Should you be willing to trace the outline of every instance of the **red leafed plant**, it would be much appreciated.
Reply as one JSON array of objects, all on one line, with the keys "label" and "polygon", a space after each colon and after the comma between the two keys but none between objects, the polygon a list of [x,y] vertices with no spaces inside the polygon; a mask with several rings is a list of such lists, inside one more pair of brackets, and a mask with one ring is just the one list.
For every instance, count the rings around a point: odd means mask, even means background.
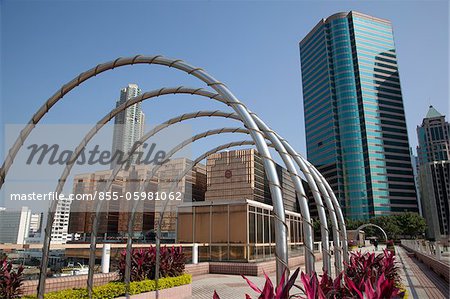
[{"label": "red leafed plant", "polygon": [[[131,256],[130,281],[141,281],[147,279],[155,279],[156,253],[156,247],[149,247],[151,248],[133,249]],[[178,248],[174,247],[168,248],[165,246],[160,249],[160,258],[159,277],[175,277],[183,274],[185,267],[185,256],[181,247]],[[126,251],[122,251],[119,262],[119,273],[123,281],[125,275]]]},{"label": "red leafed plant", "polygon": [[367,299],[377,299],[390,298],[403,297],[405,293],[399,289],[396,285],[394,281],[386,278],[383,273],[378,279],[376,285],[375,290],[370,283],[365,283],[365,291]]},{"label": "red leafed plant", "polygon": [[[361,252],[351,253],[351,258],[346,270],[340,273],[334,280],[325,271],[320,280],[315,272],[310,275],[301,273],[301,280],[303,287],[295,286],[302,290],[303,294],[307,297],[300,296],[299,294],[289,295],[289,292],[294,285],[295,280],[299,273],[299,269],[296,270],[284,287],[285,275],[283,275],[280,284],[275,290],[269,277],[265,274],[266,282],[262,290],[253,283],[243,276],[251,288],[259,294],[259,298],[270,299],[300,298],[307,299],[371,299],[394,298],[403,298],[404,292],[398,287],[400,280],[398,269],[395,263],[394,254],[386,250],[381,254],[368,253],[362,254]],[[215,291],[213,299],[220,299]],[[246,299],[251,299],[250,295],[246,295]]]},{"label": "red leafed plant", "polygon": [[0,260],[0,298],[9,299],[19,298],[21,294],[20,288],[22,284],[23,280],[23,266],[20,266],[15,270],[12,263],[7,261],[6,257]]},{"label": "red leafed plant", "polygon": [[[295,272],[291,276],[285,284],[286,279],[285,272],[282,276],[279,285],[275,289],[270,278],[264,273],[266,281],[264,286],[262,290],[247,278],[243,274],[242,276],[253,290],[259,294],[258,298],[269,299],[277,299],[296,298],[296,294],[289,297],[289,293],[290,289],[294,286],[295,281],[299,273],[300,268],[297,268]],[[220,299],[220,298],[216,291],[214,291],[213,299]],[[251,299],[250,295],[246,294],[246,299]]]},{"label": "red leafed plant", "polygon": [[359,289],[364,289],[363,283],[368,279],[373,284],[383,273],[387,280],[391,280],[396,283],[400,282],[400,278],[396,264],[394,254],[388,250],[384,250],[382,254],[375,255],[375,253],[368,253],[362,254],[361,252],[351,253],[350,261],[345,272],[346,276],[352,280]]},{"label": "red leafed plant", "polygon": [[182,247],[172,247],[173,248],[162,247],[160,253],[160,277],[175,277],[183,274],[185,267],[185,256],[182,250]]},{"label": "red leafed plant", "polygon": [[307,297],[298,297],[301,298],[311,299],[342,298],[354,298],[353,290],[345,283],[343,277],[345,277],[343,272],[338,275],[334,280],[325,272],[321,277],[320,282],[316,273],[309,275],[302,273],[301,276],[301,280],[304,288],[299,287],[303,292]]}]

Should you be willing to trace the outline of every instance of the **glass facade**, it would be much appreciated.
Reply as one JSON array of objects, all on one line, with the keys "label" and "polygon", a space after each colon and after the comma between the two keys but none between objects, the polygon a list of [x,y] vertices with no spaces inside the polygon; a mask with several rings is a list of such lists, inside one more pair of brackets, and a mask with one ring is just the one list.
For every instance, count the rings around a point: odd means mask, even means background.
[{"label": "glass facade", "polygon": [[[238,200],[230,201],[224,200],[214,202],[208,201],[182,205],[178,207],[177,230],[177,242],[183,244],[199,243],[199,261],[243,261],[247,262],[260,261],[275,258],[275,239],[273,210],[272,206],[250,200]],[[304,255],[301,214],[286,211],[286,220],[288,224],[288,234],[289,256]]]},{"label": "glass facade", "polygon": [[327,179],[344,208],[346,216],[353,219],[365,219],[373,216],[406,211],[418,211],[404,112],[392,27],[389,21],[376,18],[352,11],[348,13],[338,13],[320,21],[312,31],[300,42],[306,136],[308,160],[312,162]]}]

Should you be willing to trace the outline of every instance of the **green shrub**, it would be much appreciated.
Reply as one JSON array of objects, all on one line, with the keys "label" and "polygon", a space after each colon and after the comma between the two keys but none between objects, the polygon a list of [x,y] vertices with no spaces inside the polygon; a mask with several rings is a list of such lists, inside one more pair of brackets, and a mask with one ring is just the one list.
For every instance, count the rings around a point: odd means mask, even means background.
[{"label": "green shrub", "polygon": [[[93,292],[93,299],[110,299],[119,297],[125,295],[125,284],[121,282],[111,282],[102,286],[94,287]],[[45,294],[44,299],[88,299],[88,293],[87,289],[67,289],[69,290],[64,290]],[[185,274],[175,277],[169,277],[158,279],[158,290],[160,290],[192,283],[192,276],[189,274]],[[144,281],[130,282],[130,294],[133,295],[156,290],[156,282],[153,280],[142,280]],[[26,296],[23,298],[31,299],[35,299],[37,296]]]},{"label": "green shrub", "polygon": [[78,298],[83,299],[88,298],[88,294],[87,290],[83,289],[67,289],[69,290],[65,290],[54,292],[49,293],[44,296],[45,299],[59,299],[57,298],[66,299],[76,299]]}]

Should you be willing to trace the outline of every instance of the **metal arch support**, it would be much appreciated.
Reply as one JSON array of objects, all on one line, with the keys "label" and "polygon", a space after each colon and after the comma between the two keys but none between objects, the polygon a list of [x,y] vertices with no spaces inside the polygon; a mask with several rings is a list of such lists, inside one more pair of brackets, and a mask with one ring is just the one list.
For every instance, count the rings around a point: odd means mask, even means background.
[{"label": "metal arch support", "polygon": [[[330,196],[323,183],[314,170],[313,170],[308,167],[312,176],[317,183],[321,193],[322,193],[325,200],[327,207],[333,211],[329,213],[330,215],[333,234],[334,246],[335,256],[334,263],[336,275],[342,271],[342,252],[343,250],[341,245],[340,236],[340,231],[336,214],[333,204],[332,204]],[[299,157],[303,160],[304,161],[303,157]]]},{"label": "metal arch support", "polygon": [[[341,207],[333,191],[326,180],[318,170],[308,161],[301,155],[295,152],[295,151],[284,138],[277,134],[277,135],[286,147],[291,155],[300,159],[299,166],[303,165],[319,184],[319,188],[320,188],[324,196],[329,211],[331,215],[336,214],[336,216],[332,216],[333,231],[334,229],[334,222],[333,218],[337,216],[337,222],[339,226],[337,229],[338,234],[339,233],[342,246],[337,246],[342,248],[343,258],[344,256],[344,261],[348,262],[348,252],[347,235],[345,221],[342,211]],[[324,191],[322,187],[326,188]],[[329,198],[331,201],[330,203],[328,200]]]},{"label": "metal arch support", "polygon": [[[330,186],[326,180],[318,170],[309,162],[306,159],[305,161],[313,171],[321,180],[327,191],[330,196],[333,205],[337,214],[338,222],[340,226],[340,231],[342,243],[343,258],[345,262],[349,263],[348,241],[347,232],[344,218],[341,207],[333,191]],[[344,268],[346,268],[346,264],[344,262]]]},{"label": "metal arch support", "polygon": [[[276,217],[275,225],[276,253],[277,283],[281,280],[282,275],[288,268],[287,228],[286,228],[284,207],[281,188],[277,175],[275,165],[271,158],[270,153],[262,135],[246,108],[225,85],[221,83],[203,70],[192,66],[182,61],[167,58],[160,56],[146,56],[138,55],[133,57],[121,58],[99,65],[81,74],[65,85],[44,103],[21,132],[14,144],[9,151],[0,171],[0,187],[2,187],[9,169],[13,163],[14,159],[25,140],[43,116],[66,94],[85,81],[105,71],[126,65],[139,64],[157,64],[178,69],[196,77],[218,92],[225,99],[231,103],[232,107],[235,111],[242,119],[245,125],[249,129],[258,151],[262,156],[273,199],[273,212]],[[38,290],[38,298],[42,299],[45,291],[45,283],[40,280]]]},{"label": "metal arch support", "polygon": [[386,242],[388,242],[388,238],[386,232],[379,226],[375,224],[369,223],[359,226],[356,230],[355,235],[355,240],[357,239],[359,231],[366,227],[370,226],[375,227],[382,231],[383,234],[385,238]]},{"label": "metal arch support", "polygon": [[[306,253],[305,258],[306,269],[307,273],[312,273],[315,269],[315,259],[313,245],[313,225],[310,216],[308,202],[301,180],[293,161],[292,156],[287,152],[285,147],[276,134],[258,117],[254,113],[250,113],[260,129],[266,136],[266,138],[270,140],[281,157],[293,181],[296,190],[299,196],[298,202],[303,217],[304,229],[304,241]],[[326,224],[326,216],[320,198],[320,193],[317,199],[315,196],[317,205],[321,204],[318,210],[323,212],[322,216],[324,221],[323,226],[322,237],[325,241],[323,243],[324,247],[324,251],[323,255],[324,259],[324,270],[329,271],[331,262],[330,261],[331,256],[329,252],[328,231]]]},{"label": "metal arch support", "polygon": [[[340,273],[342,269],[342,265],[341,254],[342,250],[340,245],[339,230],[336,214],[335,208],[331,201],[328,193],[324,187],[322,182],[312,169],[311,170],[312,165],[306,162],[304,158],[294,150],[284,138],[278,136],[283,143],[290,154],[292,155],[302,171],[304,173],[307,180],[312,189],[313,196],[319,209],[322,206],[322,211],[318,209],[321,225],[322,226],[322,222],[327,222],[327,218],[324,214],[323,203],[319,194],[322,193],[327,208],[331,219],[333,235],[334,245],[337,250],[335,256],[335,267],[336,273]],[[328,237],[327,239],[327,246],[328,244]],[[320,192],[319,192],[318,188],[319,186]]]},{"label": "metal arch support", "polygon": [[[165,94],[181,92],[181,87],[177,88],[173,88],[163,89],[143,94],[142,96],[137,97],[130,100],[124,105],[115,109],[109,114],[102,119],[102,120],[98,122],[99,127],[94,127],[91,131],[95,132],[99,130],[102,125],[112,118],[116,114],[122,110],[134,104],[139,101],[143,101],[144,100],[152,95],[161,95],[163,90],[166,90]],[[207,113],[201,112],[197,113],[193,113],[182,116],[174,119],[179,121],[187,119],[194,117],[203,116],[212,116]],[[222,102],[226,103],[225,101],[221,101],[220,96],[216,94],[204,91],[201,95],[203,96],[207,96],[210,98],[214,98]],[[185,92],[191,93],[200,90],[198,89],[192,89],[184,88]],[[222,113],[220,116],[218,112],[214,116],[230,117],[231,114]],[[75,161],[78,155],[79,151],[75,150],[72,160]],[[85,138],[84,141],[78,148],[79,150],[81,145],[86,144],[89,138]],[[65,178],[59,181],[65,182]],[[312,254],[312,245],[310,251]],[[326,257],[324,259],[327,263],[327,259]],[[231,118],[237,119],[235,116]],[[92,134],[88,134],[88,136],[92,136]],[[131,217],[133,221],[135,217]],[[328,236],[327,232],[324,236]],[[312,271],[308,268],[308,272]],[[325,244],[329,244],[326,241]],[[325,246],[325,252],[327,249]],[[131,236],[131,233],[128,234]],[[322,223],[326,223],[325,221]]]},{"label": "metal arch support", "polygon": [[[154,91],[145,93],[142,95],[131,99],[121,106],[118,107],[108,114],[100,121],[98,123],[99,127],[91,129],[91,133],[94,129],[95,132],[99,130],[102,125],[102,120],[105,124],[109,120],[113,118],[115,114],[128,107],[140,101],[142,101],[148,98],[165,94],[177,93],[181,93],[196,94],[214,99],[227,104],[226,101],[222,100],[218,94],[213,93],[199,89],[188,88],[180,87],[174,88],[163,88],[159,90]],[[187,119],[187,115],[183,115],[178,119]],[[84,145],[86,144],[89,139],[86,136],[84,140]],[[76,152],[75,150],[73,162],[77,159]],[[218,116],[227,117],[228,115],[224,114],[222,115],[215,115]],[[203,114],[202,116],[208,116],[210,115]],[[66,180],[59,180],[64,183]],[[238,119],[237,117],[231,117],[234,119]],[[190,114],[194,116],[194,113]],[[83,143],[83,141],[80,145],[80,147]]]}]

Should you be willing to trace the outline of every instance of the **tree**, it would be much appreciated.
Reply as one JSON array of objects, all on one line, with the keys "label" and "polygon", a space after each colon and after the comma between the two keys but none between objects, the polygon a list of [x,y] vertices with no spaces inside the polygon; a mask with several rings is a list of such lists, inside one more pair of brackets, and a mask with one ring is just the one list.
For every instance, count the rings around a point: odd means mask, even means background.
[{"label": "tree", "polygon": [[[395,217],[395,216],[390,215],[392,216],[381,216],[375,217],[370,220],[370,222],[379,226],[385,231],[388,238],[389,239],[397,239],[398,235],[400,235],[402,232]],[[384,239],[384,234],[383,236],[382,232],[377,229],[376,232],[377,237],[382,240]]]},{"label": "tree", "polygon": [[411,212],[406,212],[401,214],[395,215],[398,225],[401,229],[401,234],[412,238],[416,238],[418,236],[422,236],[425,231],[427,226],[424,218],[419,215],[419,214]]},{"label": "tree", "polygon": [[[356,220],[346,219],[346,225],[348,230],[354,230],[364,224],[371,223],[379,226],[386,232],[388,239],[397,239],[401,236],[407,236],[413,238],[420,236],[425,232],[426,226],[425,219],[416,213],[408,212],[407,212],[394,215],[374,217],[368,220]],[[375,236],[384,241],[384,235],[379,229],[372,227],[366,227],[364,230],[367,236]]]},{"label": "tree", "polygon": [[360,226],[366,223],[368,223],[367,220],[362,220],[346,219],[346,226],[347,230],[355,230]]}]

